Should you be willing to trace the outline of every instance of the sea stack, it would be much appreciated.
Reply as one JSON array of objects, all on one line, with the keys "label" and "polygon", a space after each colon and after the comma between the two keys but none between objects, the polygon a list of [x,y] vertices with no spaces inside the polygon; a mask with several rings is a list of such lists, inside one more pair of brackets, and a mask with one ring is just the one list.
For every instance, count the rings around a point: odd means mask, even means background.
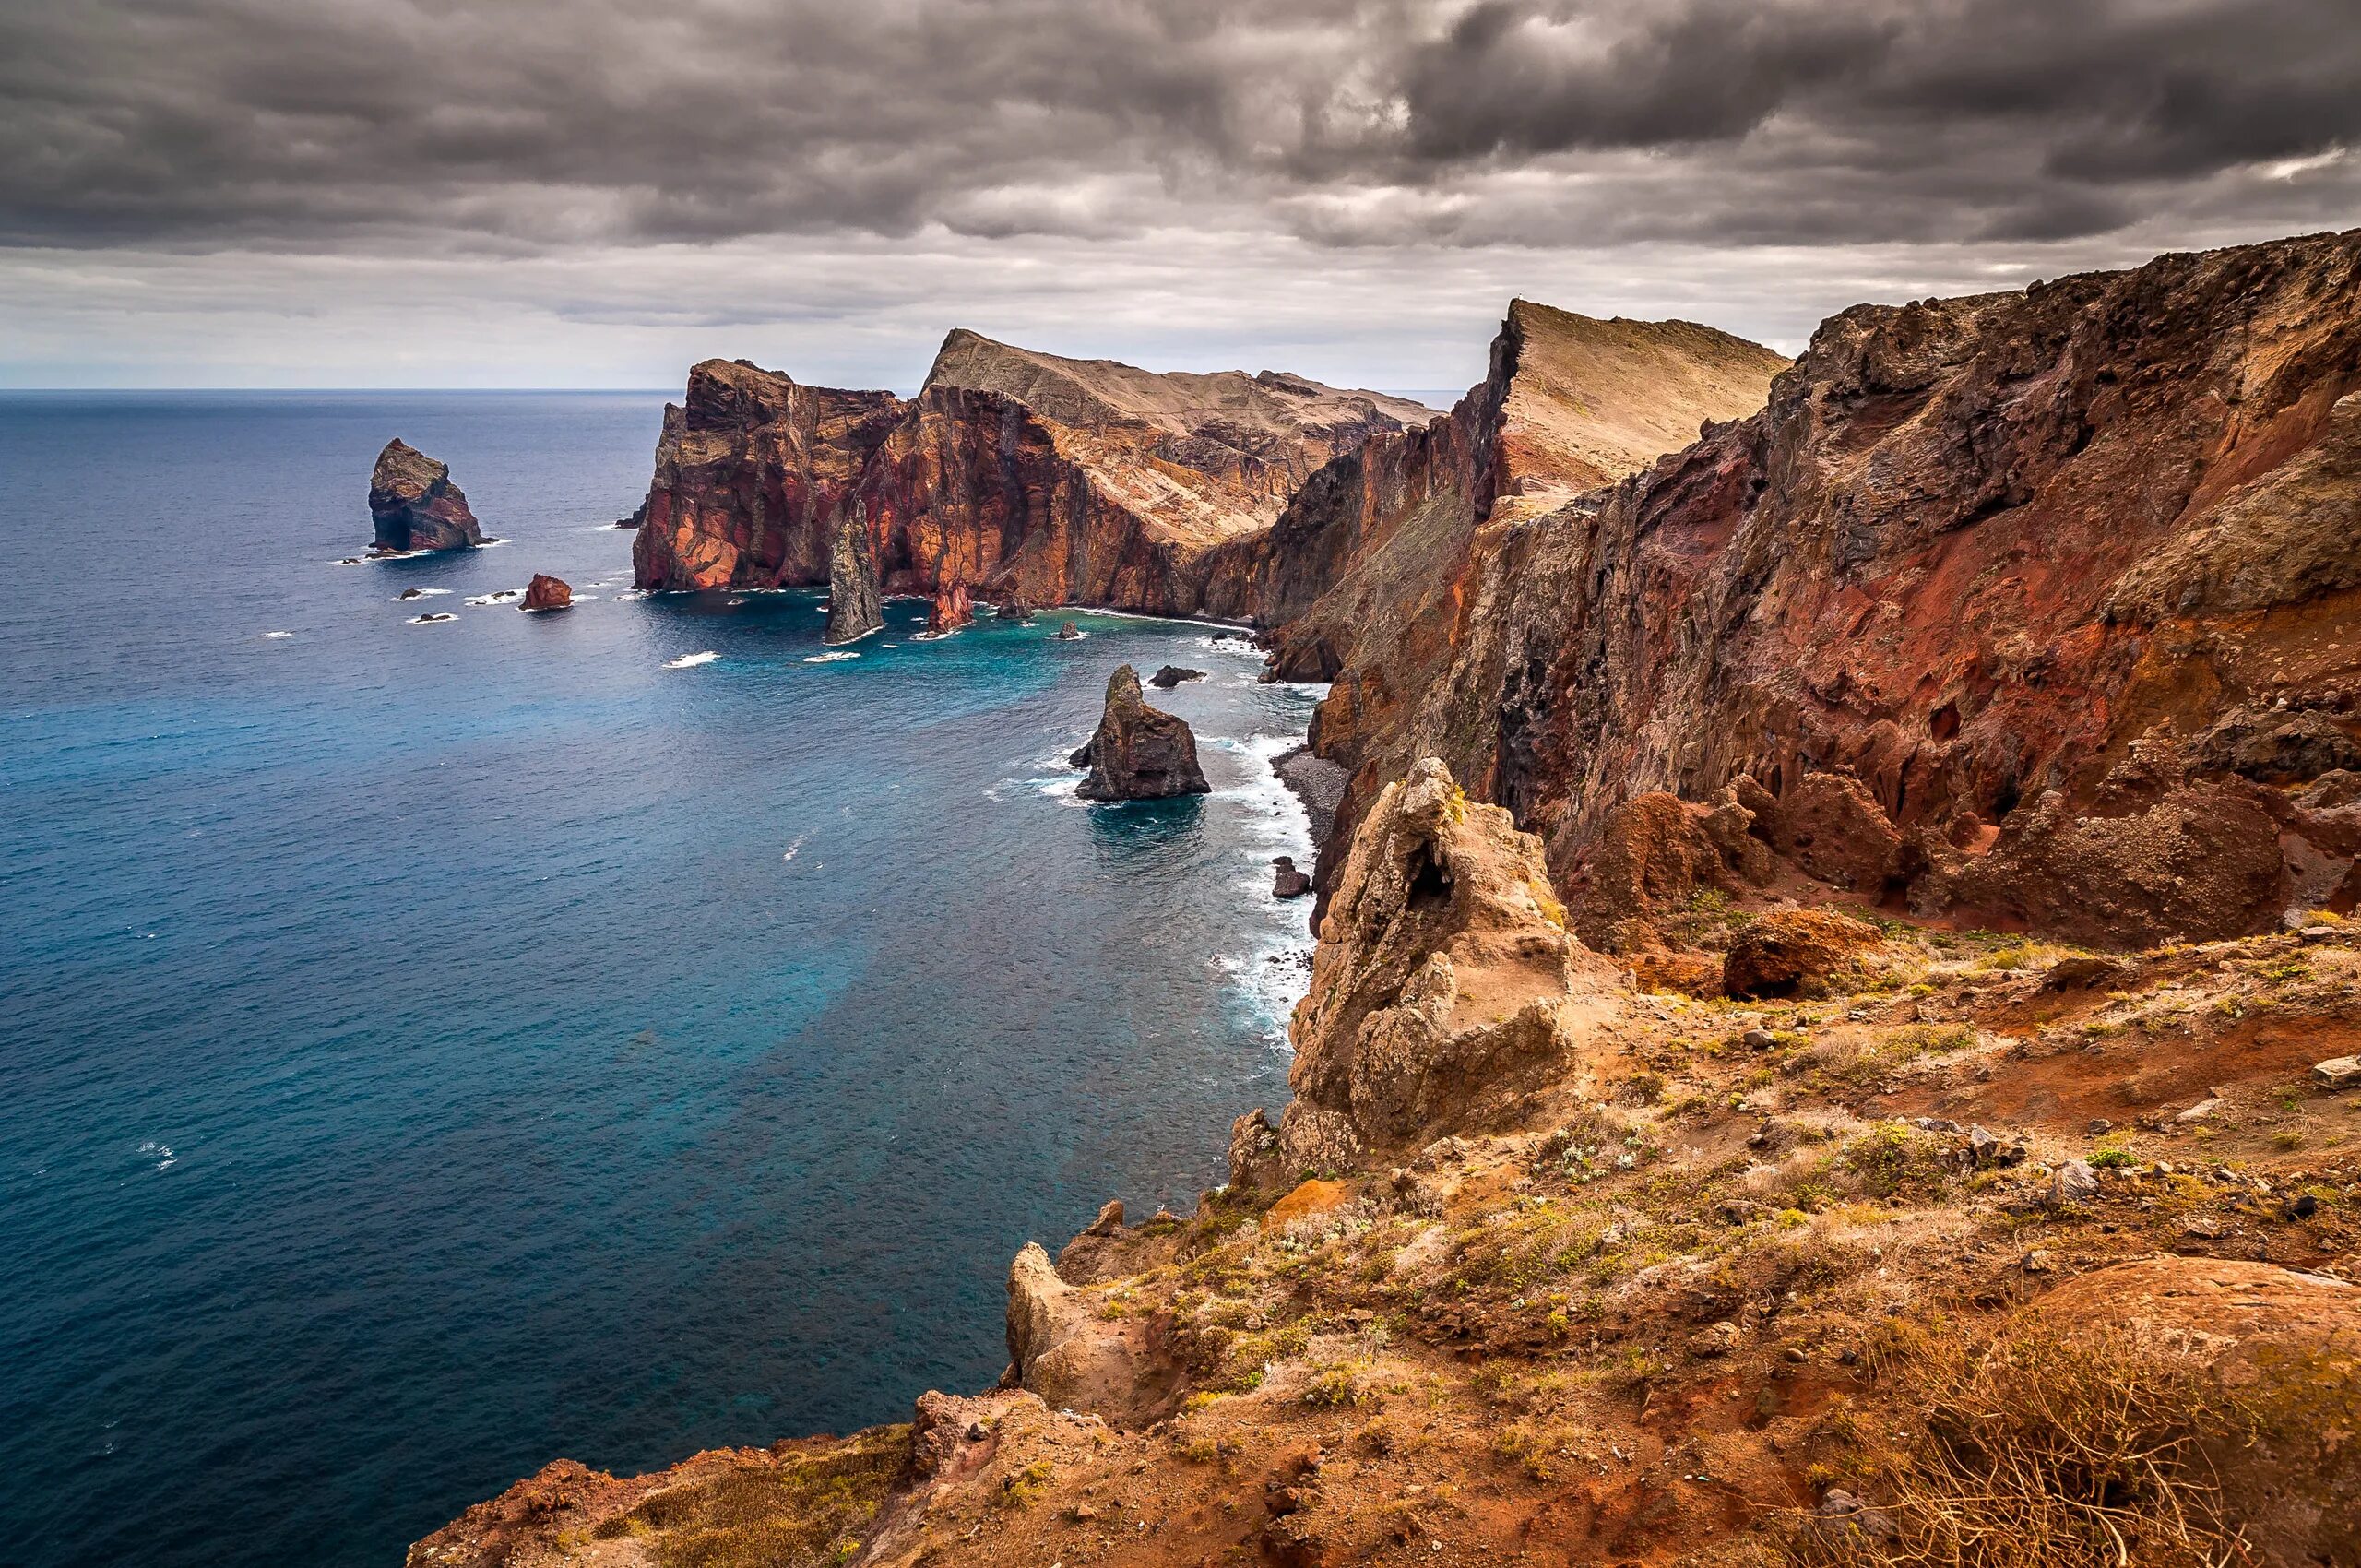
[{"label": "sea stack", "polygon": [[1109,682],[1102,719],[1090,742],[1072,754],[1072,765],[1090,770],[1076,793],[1086,800],[1115,801],[1155,799],[1211,792],[1199,765],[1192,734],[1184,720],[1146,705],[1136,671],[1128,664],[1120,667]]},{"label": "sea stack", "polygon": [[1081,639],[1084,636],[1074,622],[1070,620],[1062,622],[1054,636],[1055,640],[1069,641]]},{"label": "sea stack", "polygon": [[938,589],[931,595],[928,631],[936,635],[945,635],[971,624],[974,618],[970,591],[965,583],[955,581]]},{"label": "sea stack", "polygon": [[531,578],[520,606],[524,611],[546,611],[570,608],[573,602],[570,585],[563,580],[548,575],[536,573]]},{"label": "sea stack", "polygon": [[395,438],[381,451],[373,473],[369,500],[374,527],[373,553],[384,554],[450,550],[481,545],[487,542],[462,491],[450,481],[448,467]]},{"label": "sea stack", "polygon": [[883,628],[882,600],[863,513],[857,505],[840,517],[831,542],[829,577],[830,599],[824,643],[834,646],[853,642]]},{"label": "sea stack", "polygon": [[1034,611],[1021,592],[1003,596],[995,606],[995,618],[1000,621],[1028,624],[1034,619]]},{"label": "sea stack", "polygon": [[1275,898],[1289,899],[1303,897],[1313,891],[1312,878],[1299,870],[1291,856],[1283,855],[1274,858],[1275,876],[1273,892]]}]

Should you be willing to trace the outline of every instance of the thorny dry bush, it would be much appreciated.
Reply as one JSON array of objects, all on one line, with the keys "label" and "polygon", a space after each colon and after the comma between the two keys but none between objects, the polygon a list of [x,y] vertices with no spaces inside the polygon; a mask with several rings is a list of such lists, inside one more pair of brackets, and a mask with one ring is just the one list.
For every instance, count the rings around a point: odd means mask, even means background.
[{"label": "thorny dry bush", "polygon": [[2035,1317],[1989,1339],[1896,1325],[1869,1356],[1868,1374],[1915,1417],[1874,1464],[1880,1503],[1848,1518],[1818,1517],[1797,1535],[1794,1561],[1813,1565],[1872,1562],[1959,1568],[2203,1568],[2247,1562],[2213,1458],[2249,1444],[2268,1425],[2259,1395],[2225,1386],[2178,1346],[2122,1329],[2068,1336]]}]

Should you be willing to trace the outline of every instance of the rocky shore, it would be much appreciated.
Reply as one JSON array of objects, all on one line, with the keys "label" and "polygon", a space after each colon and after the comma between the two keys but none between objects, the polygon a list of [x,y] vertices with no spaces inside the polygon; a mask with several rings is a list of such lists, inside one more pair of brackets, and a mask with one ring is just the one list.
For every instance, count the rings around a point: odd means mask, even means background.
[{"label": "rocky shore", "polygon": [[[921,1396],[908,1425],[696,1459],[629,1482],[558,1463],[413,1548],[411,1567],[701,1562],[960,1565],[1435,1562],[2348,1564],[2361,1538],[2361,231],[2189,255],[1980,297],[1845,311],[1784,371],[1753,346],[1683,324],[1600,323],[1519,302],[1494,344],[1491,373],[1447,418],[1370,434],[1310,475],[1207,582],[1256,605],[1275,675],[1335,682],[1285,779],[1326,820],[1310,992],[1293,1015],[1291,1103],[1238,1118],[1224,1184],[1185,1216],[1105,1214],[1059,1251],[1027,1245],[1009,1272],[1008,1373],[987,1393]],[[1128,668],[1108,694],[1118,733],[1150,715]]]}]

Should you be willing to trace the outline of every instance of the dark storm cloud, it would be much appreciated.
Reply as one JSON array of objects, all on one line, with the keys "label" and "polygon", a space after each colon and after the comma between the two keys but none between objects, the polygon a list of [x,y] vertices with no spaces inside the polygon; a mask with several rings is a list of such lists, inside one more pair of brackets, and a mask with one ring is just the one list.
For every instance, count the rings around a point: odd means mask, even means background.
[{"label": "dark storm cloud", "polygon": [[550,251],[565,245],[841,232],[1110,238],[1161,226],[1283,230],[1328,244],[2050,240],[2111,232],[2138,219],[2327,224],[2348,219],[2361,126],[2361,32],[2349,0],[0,0],[0,244]]}]

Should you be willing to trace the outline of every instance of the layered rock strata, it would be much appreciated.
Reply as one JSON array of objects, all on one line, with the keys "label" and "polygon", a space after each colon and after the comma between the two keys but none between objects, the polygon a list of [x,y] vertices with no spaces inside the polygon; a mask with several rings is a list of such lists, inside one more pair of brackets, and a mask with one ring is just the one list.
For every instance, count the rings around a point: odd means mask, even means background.
[{"label": "layered rock strata", "polygon": [[1815,877],[1934,912],[2113,945],[2268,930],[2287,911],[2351,897],[2361,836],[2333,781],[2361,742],[2361,232],[2190,255],[1972,299],[1853,308],[1826,323],[1765,407],[1616,486],[1489,530],[1457,563],[1446,608],[1419,632],[1363,639],[1317,719],[1316,745],[1368,779],[1430,748],[1547,842],[1552,872],[1579,899],[1618,811],[1649,790],[1697,802],[1736,789],[1762,840]]},{"label": "layered rock strata", "polygon": [[373,552],[385,553],[451,550],[481,545],[488,542],[462,492],[450,479],[448,467],[395,438],[383,448],[374,467],[368,500],[373,524]]},{"label": "layered rock strata", "polygon": [[1198,762],[1193,735],[1184,719],[1146,705],[1137,673],[1128,663],[1116,670],[1108,685],[1101,719],[1091,740],[1071,755],[1072,766],[1089,770],[1075,792],[1084,799],[1097,801],[1147,800],[1211,792]]},{"label": "layered rock strata", "polygon": [[1062,360],[956,330],[947,338],[918,398],[813,388],[744,362],[706,362],[692,372],[684,403],[668,410],[634,563],[637,586],[662,589],[763,587],[827,581],[843,518],[857,513],[883,592],[929,595],[960,583],[994,602],[1086,604],[1178,614],[1197,607],[1216,545],[1269,526],[1308,474],[1372,434],[1431,417],[1423,406],[1373,393],[1342,392],[1282,374],[1157,374],[1111,362]]}]

